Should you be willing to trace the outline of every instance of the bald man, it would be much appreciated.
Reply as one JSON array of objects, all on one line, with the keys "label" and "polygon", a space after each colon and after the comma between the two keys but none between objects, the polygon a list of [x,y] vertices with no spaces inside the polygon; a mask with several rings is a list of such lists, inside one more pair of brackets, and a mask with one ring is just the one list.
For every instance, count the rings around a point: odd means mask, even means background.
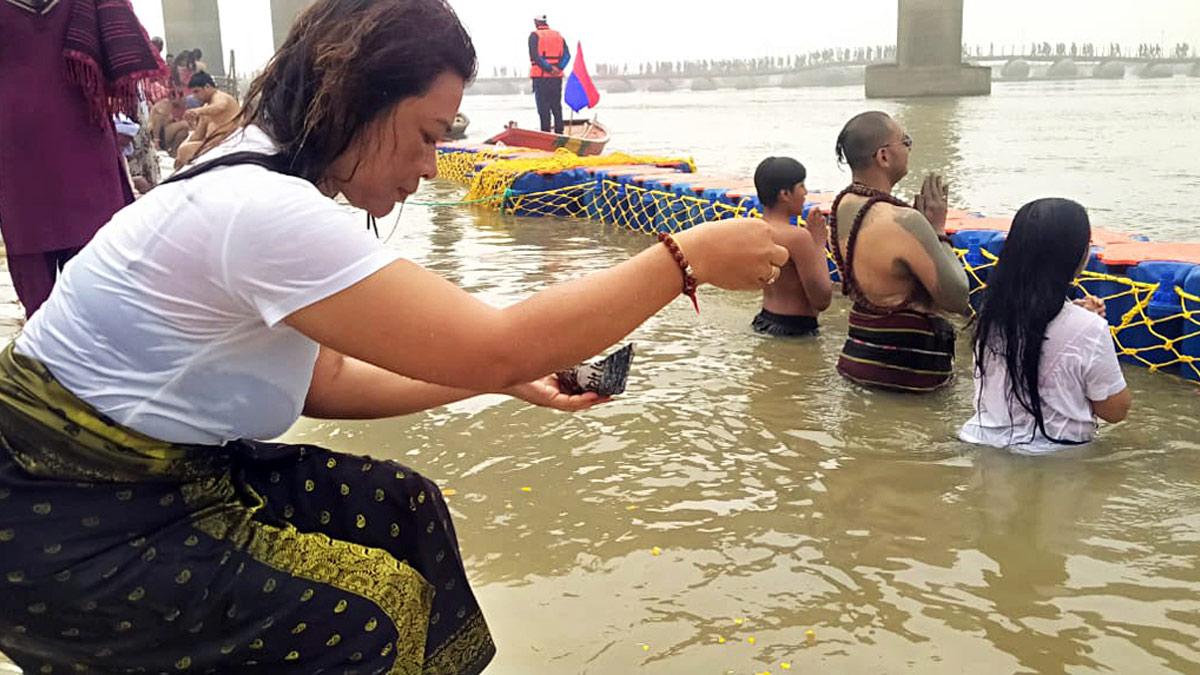
[{"label": "bald man", "polygon": [[940,176],[928,175],[912,207],[891,195],[894,186],[907,175],[913,140],[890,115],[880,112],[865,112],[849,120],[839,136],[836,149],[840,162],[850,165],[854,181],[835,201],[830,226],[834,253],[843,281],[843,292],[855,303],[849,318],[849,335],[836,368],[843,376],[862,385],[903,392],[924,393],[941,388],[952,380],[955,330],[941,313],[966,315],[970,311],[968,278],[945,233],[948,188]]}]

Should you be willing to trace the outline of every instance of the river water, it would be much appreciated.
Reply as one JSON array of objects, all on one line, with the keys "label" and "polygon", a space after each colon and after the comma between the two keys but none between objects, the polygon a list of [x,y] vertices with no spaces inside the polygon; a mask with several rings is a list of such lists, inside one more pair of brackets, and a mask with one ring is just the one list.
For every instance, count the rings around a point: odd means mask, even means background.
[{"label": "river water", "polygon": [[[1106,428],[1093,446],[1047,458],[1023,458],[958,443],[953,433],[970,412],[971,382],[962,376],[949,391],[919,398],[865,392],[841,381],[833,369],[849,309],[840,298],[823,318],[824,335],[801,343],[759,338],[747,328],[759,298],[703,288],[699,316],[681,299],[630,336],[638,350],[627,393],[614,402],[578,416],[543,411],[493,395],[403,419],[366,423],[301,421],[287,438],[396,459],[416,467],[447,488],[467,566],[501,651],[490,672],[501,673],[1022,672],[1200,672],[1200,388],[1127,366],[1136,406],[1128,422]],[[997,84],[991,98],[866,103],[857,88],[606,95],[601,118],[614,129],[613,149],[693,155],[702,168],[747,175],[765,154],[791,154],[810,166],[809,188],[837,189],[848,180],[833,162],[833,142],[844,119],[870,106],[894,113],[915,137],[912,171],[941,170],[955,183],[955,204],[1000,215],[1040,195],[1071,196],[1089,206],[1095,223],[1172,240],[1198,239],[1193,205],[1200,195],[1200,80]],[[623,260],[648,244],[648,238],[592,223],[512,218],[468,208],[408,206],[388,243],[491,303],[510,304],[541,288]],[[463,103],[477,137],[513,118],[533,127],[532,97],[471,97]],[[458,186],[434,180],[414,200],[451,201],[463,194]],[[959,368],[965,376],[970,355],[962,348]]]}]

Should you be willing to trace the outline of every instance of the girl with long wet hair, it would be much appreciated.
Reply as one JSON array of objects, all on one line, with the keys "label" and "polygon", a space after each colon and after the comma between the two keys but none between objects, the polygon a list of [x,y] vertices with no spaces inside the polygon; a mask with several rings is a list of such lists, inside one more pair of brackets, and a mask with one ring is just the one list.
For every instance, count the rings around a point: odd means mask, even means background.
[{"label": "girl with long wet hair", "polygon": [[[508,308],[491,307],[373,238],[335,196],[374,216],[384,216],[436,173],[436,144],[449,128],[477,64],[471,38],[444,0],[317,0],[296,22],[284,44],[251,89],[239,129],[186,170],[117,214],[64,272],[53,295],[0,357],[0,647],[27,672],[356,673],[477,673],[495,652],[483,614],[470,588],[449,511],[436,485],[409,466],[309,446],[262,442],[284,433],[302,413],[315,418],[384,418],[420,411],[487,392],[504,393],[538,405],[574,412],[600,402],[596,394],[563,394],[552,374],[604,350],[698,283],[756,291],[776,279],[788,256],[761,220],[731,220],[694,227],[614,267],[546,289]],[[489,453],[486,438],[466,452]]]},{"label": "girl with long wet hair", "polygon": [[1090,251],[1091,225],[1084,207],[1067,199],[1041,199],[1025,205],[1017,213],[997,264],[990,276],[975,323],[973,346],[975,361],[975,414],[960,430],[960,438],[967,442],[1004,447],[1031,454],[1046,453],[1091,441],[1096,431],[1095,416],[1113,423],[1126,417],[1131,401],[1116,355],[1102,302],[1091,296],[1075,301],[1068,300],[1072,284],[1085,265]]}]

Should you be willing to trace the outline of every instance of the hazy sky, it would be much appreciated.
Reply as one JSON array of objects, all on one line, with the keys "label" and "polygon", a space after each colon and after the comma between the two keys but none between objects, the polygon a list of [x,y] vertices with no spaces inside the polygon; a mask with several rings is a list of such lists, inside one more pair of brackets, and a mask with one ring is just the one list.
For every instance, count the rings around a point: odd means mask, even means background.
[{"label": "hazy sky", "polygon": [[[476,41],[483,75],[490,75],[493,66],[527,66],[525,41],[534,15],[546,13],[552,26],[563,32],[572,46],[582,40],[589,63],[785,55],[829,47],[892,43],[895,39],[897,0],[742,0],[719,2],[700,0],[608,0],[598,3],[539,0],[450,0]],[[1167,48],[1184,40],[1200,49],[1200,0],[965,0],[964,40],[970,44],[1024,44],[1036,41],[1121,42],[1126,45],[1159,41]],[[239,70],[245,74],[262,66],[272,52],[269,0],[219,0],[224,48],[237,50]],[[131,0],[150,33],[162,34],[161,0]]]}]

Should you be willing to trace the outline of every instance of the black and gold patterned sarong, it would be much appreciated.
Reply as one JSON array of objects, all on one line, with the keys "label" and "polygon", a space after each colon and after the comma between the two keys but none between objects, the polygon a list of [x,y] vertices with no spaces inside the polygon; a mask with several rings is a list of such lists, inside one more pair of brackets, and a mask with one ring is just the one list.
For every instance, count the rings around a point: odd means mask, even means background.
[{"label": "black and gold patterned sarong", "polygon": [[478,673],[489,663],[495,648],[466,578],[449,513],[436,485],[400,464],[340,454],[312,446],[240,442],[221,447],[168,445],[111,422],[64,389],[41,363],[13,353],[11,345],[0,356],[0,649],[28,673]]}]

